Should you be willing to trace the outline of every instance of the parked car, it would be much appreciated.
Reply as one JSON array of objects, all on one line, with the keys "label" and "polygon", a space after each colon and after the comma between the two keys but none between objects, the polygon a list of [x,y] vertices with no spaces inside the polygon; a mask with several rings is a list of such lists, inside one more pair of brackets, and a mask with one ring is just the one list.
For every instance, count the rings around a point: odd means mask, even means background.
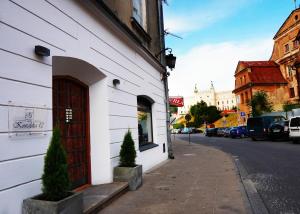
[{"label": "parked car", "polygon": [[178,134],[180,130],[181,129],[172,129],[171,132],[173,134]]},{"label": "parked car", "polygon": [[218,136],[217,135],[218,128],[210,128],[206,129],[206,136],[210,137],[214,136]]},{"label": "parked car", "polygon": [[195,128],[193,131],[193,133],[204,133],[202,132],[204,131],[199,128]]},{"label": "parked car", "polygon": [[233,127],[230,131],[230,137],[233,138],[238,138],[236,137],[243,138],[248,136],[248,134],[247,127],[245,126],[240,126],[236,127]]},{"label": "parked car", "polygon": [[230,135],[230,131],[232,128],[233,127],[229,127],[225,129],[224,132],[223,136],[225,137],[229,137]]},{"label": "parked car", "polygon": [[183,131],[182,129],[181,134],[188,134],[192,133],[192,128],[185,127],[184,129],[183,127]]},{"label": "parked car", "polygon": [[294,143],[298,143],[300,139],[300,117],[298,116],[294,117],[292,117],[289,122],[289,137],[292,141]]},{"label": "parked car", "polygon": [[287,120],[282,116],[259,116],[261,117],[256,117],[248,118],[247,123],[247,128],[249,136],[252,140],[256,141],[257,140],[264,140],[269,138],[268,129],[271,123],[281,121]]},{"label": "parked car", "polygon": [[223,137],[224,136],[224,132],[226,128],[222,127],[218,129],[217,132],[217,136],[219,137]]},{"label": "parked car", "polygon": [[268,132],[269,136],[269,137],[271,140],[275,140],[279,139],[288,140],[289,138],[289,122],[288,120],[285,120],[281,121],[274,121],[274,122],[270,124]]}]

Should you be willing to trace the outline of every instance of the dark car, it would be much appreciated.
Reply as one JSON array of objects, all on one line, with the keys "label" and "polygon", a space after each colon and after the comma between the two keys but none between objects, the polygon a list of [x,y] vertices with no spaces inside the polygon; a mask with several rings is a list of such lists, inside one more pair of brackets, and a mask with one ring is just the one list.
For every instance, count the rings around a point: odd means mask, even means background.
[{"label": "dark car", "polygon": [[217,135],[218,128],[210,128],[206,129],[206,136],[210,137],[214,136],[218,136]]},{"label": "dark car", "polygon": [[223,128],[219,128],[217,131],[217,136],[219,137],[223,137],[224,135],[224,133],[226,128],[222,127]]},{"label": "dark car", "polygon": [[233,127],[229,127],[225,129],[224,132],[223,136],[225,137],[229,137],[230,135],[230,131],[232,128]]},{"label": "dark car", "polygon": [[284,120],[282,121],[277,121],[270,124],[268,132],[269,136],[270,139],[273,140],[281,139],[284,140],[288,140],[289,138],[289,122],[288,120]]},{"label": "dark car", "polygon": [[280,121],[284,121],[286,119],[282,116],[262,116],[258,117],[253,117],[248,119],[247,122],[247,128],[249,135],[254,141],[257,140],[264,140],[269,138],[268,130],[271,123]]},{"label": "dark car", "polygon": [[240,126],[236,127],[233,127],[230,131],[230,137],[233,138],[238,138],[236,137],[243,138],[248,136],[248,134],[247,127],[245,126]]}]

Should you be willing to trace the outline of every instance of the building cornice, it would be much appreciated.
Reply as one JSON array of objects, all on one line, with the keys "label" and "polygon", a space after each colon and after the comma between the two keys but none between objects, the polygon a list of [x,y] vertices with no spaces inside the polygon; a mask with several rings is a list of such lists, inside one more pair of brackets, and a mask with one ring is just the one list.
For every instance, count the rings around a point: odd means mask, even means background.
[{"label": "building cornice", "polygon": [[287,82],[277,83],[256,83],[250,82],[246,84],[233,90],[232,92],[236,94],[237,93],[246,89],[247,89],[257,86],[285,86],[289,84]]},{"label": "building cornice", "polygon": [[[131,30],[127,25],[120,21],[120,20],[104,3],[100,0],[90,0],[88,1],[83,1],[84,3],[90,10],[95,12],[94,14],[98,16],[101,20],[105,22],[108,28],[115,34],[121,38],[121,40],[126,40],[126,44],[130,46],[136,51],[147,61],[161,73],[165,73],[166,72],[166,68],[148,49],[143,46],[141,41]],[[100,11],[101,13],[98,12]]]}]

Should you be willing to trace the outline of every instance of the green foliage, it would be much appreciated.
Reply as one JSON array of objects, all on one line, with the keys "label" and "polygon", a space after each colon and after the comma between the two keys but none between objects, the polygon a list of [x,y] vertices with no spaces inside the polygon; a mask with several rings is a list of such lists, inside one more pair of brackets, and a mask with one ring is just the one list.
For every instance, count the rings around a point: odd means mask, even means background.
[{"label": "green foliage", "polygon": [[194,124],[192,124],[196,127],[200,127],[204,122],[211,123],[212,123],[221,118],[220,111],[214,106],[207,106],[207,104],[203,101],[199,102],[191,107],[190,110],[191,115],[194,117]]},{"label": "green foliage", "polygon": [[188,123],[190,121],[192,117],[191,116],[190,114],[186,114],[185,117],[185,119]]},{"label": "green foliage", "polygon": [[237,111],[237,107],[235,106],[234,106],[230,109],[236,111]]},{"label": "green foliage", "polygon": [[175,124],[172,125],[174,129],[177,129],[184,128],[184,125],[179,123]]},{"label": "green foliage", "polygon": [[286,112],[290,111],[297,108],[300,108],[300,103],[290,103],[286,102],[283,106],[283,110]]},{"label": "green foliage", "polygon": [[264,113],[268,112],[272,112],[273,110],[273,104],[269,101],[268,96],[265,91],[259,91],[254,94],[252,99],[249,101],[248,105],[251,109],[251,112],[252,116],[260,116]]},{"label": "green foliage", "polygon": [[178,107],[172,106],[170,106],[170,113],[177,113],[178,111]]},{"label": "green foliage", "polygon": [[136,154],[135,147],[130,130],[128,130],[128,131],[125,135],[121,148],[120,153],[120,161],[119,165],[123,167],[134,167],[136,166],[135,162]]},{"label": "green foliage", "polygon": [[211,123],[215,122],[216,121],[221,118],[221,114],[220,116],[221,111],[218,110],[216,106],[209,106],[208,108],[207,106],[206,115],[206,122]]},{"label": "green foliage", "polygon": [[43,186],[42,190],[44,194],[45,199],[52,201],[57,201],[67,196],[68,196],[68,191],[70,187],[70,183],[68,175],[67,164],[67,158],[66,153],[61,142],[60,136],[60,132],[58,128],[54,128],[52,138],[48,149],[45,158],[44,168],[44,172],[42,176],[42,180]]}]

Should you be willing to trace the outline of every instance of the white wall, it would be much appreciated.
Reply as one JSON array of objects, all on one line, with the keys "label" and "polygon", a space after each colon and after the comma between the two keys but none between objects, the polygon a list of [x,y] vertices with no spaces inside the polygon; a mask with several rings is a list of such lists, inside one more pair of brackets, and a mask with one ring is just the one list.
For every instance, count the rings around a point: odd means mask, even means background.
[{"label": "white wall", "polygon": [[[40,179],[42,172],[43,158],[50,140],[52,124],[50,119],[46,136],[29,139],[11,140],[8,136],[7,116],[6,112],[9,105],[16,105],[45,108],[52,116],[52,57],[41,58],[34,54],[34,45],[41,45],[51,49],[51,56],[63,56],[76,58],[88,62],[106,75],[106,80],[99,85],[90,85],[90,96],[95,102],[91,101],[91,116],[95,115],[91,123],[97,124],[99,118],[98,107],[102,105],[94,100],[99,94],[95,93],[97,88],[107,100],[107,118],[102,121],[98,127],[107,131],[104,135],[94,135],[91,145],[93,183],[98,184],[112,181],[111,173],[112,167],[118,163],[118,155],[121,143],[127,130],[131,129],[138,153],[137,163],[144,165],[144,171],[166,159],[168,153],[163,153],[162,145],[167,143],[165,121],[165,100],[163,83],[160,79],[160,73],[135,50],[133,44],[126,44],[119,38],[124,35],[106,30],[110,24],[103,18],[97,17],[88,10],[77,1],[68,1],[54,0],[50,1],[38,0],[0,0],[0,29],[1,33],[0,50],[0,152],[0,213],[20,213],[22,200],[40,192]],[[143,152],[138,152],[137,107],[137,95],[146,95],[152,98],[155,102],[153,110],[153,122],[154,142],[160,146]],[[113,86],[111,81],[115,78],[119,79],[121,83],[117,88]],[[102,166],[96,167],[98,162],[104,163]],[[95,129],[91,129],[91,134],[98,131]],[[11,175],[8,182],[8,178],[3,174]],[[19,167],[25,170],[18,172]],[[22,172],[22,176],[18,173]]]}]

